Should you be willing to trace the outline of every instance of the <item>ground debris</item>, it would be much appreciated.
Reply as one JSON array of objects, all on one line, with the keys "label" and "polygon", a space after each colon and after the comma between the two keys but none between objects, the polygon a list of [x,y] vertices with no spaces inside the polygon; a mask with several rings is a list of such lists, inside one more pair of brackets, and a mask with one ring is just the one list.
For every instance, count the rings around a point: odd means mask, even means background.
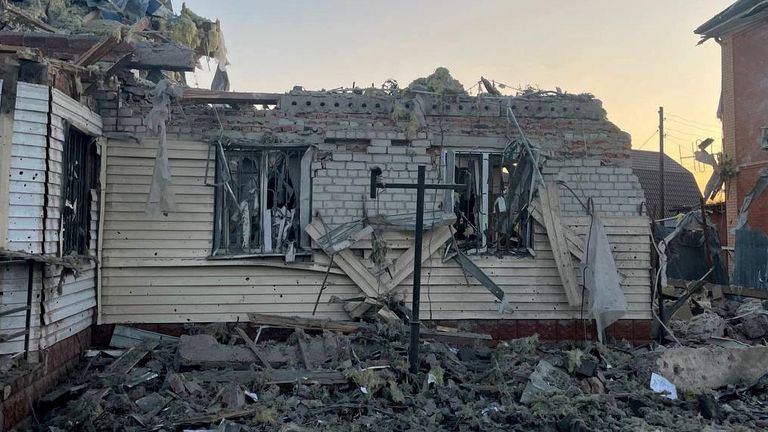
[{"label": "ground debris", "polygon": [[[229,343],[223,344],[199,326],[177,340],[164,340],[154,349],[131,348],[118,359],[99,355],[86,374],[73,374],[80,378],[61,387],[60,395],[73,395],[72,389],[85,392],[79,398],[54,396],[55,404],[38,412],[39,423],[28,428],[35,431],[172,430],[232,432],[271,431],[393,431],[585,431],[608,430],[760,430],[768,419],[762,407],[768,400],[768,375],[751,374],[748,380],[720,388],[690,389],[682,386],[676,401],[655,393],[649,387],[651,372],[675,381],[674,351],[655,345],[643,350],[585,344],[548,344],[531,337],[488,345],[453,345],[429,339],[422,341],[420,372],[411,375],[407,362],[408,334],[401,324],[381,324],[352,332],[346,323],[340,333],[315,325],[297,326],[291,321],[290,328],[304,328],[303,332],[283,331],[282,336],[265,336],[248,343],[236,331],[219,332],[213,327],[207,329]],[[274,367],[268,370],[254,352],[262,353]],[[188,361],[191,353],[216,361]],[[185,342],[203,343],[194,350]],[[669,368],[665,369],[659,359],[666,358]]]}]

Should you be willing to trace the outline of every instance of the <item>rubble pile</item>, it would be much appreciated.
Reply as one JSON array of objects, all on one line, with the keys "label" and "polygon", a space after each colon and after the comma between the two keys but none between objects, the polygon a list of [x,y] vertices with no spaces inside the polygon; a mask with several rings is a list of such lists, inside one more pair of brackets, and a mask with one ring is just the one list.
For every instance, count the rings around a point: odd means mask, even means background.
[{"label": "rubble pile", "polygon": [[[189,334],[176,339],[143,332],[138,338],[119,326],[120,338],[112,338],[119,349],[90,350],[72,381],[45,397],[37,408],[37,421],[30,419],[32,431],[150,430],[231,431],[399,430],[518,431],[663,430],[688,431],[711,430],[765,430],[768,426],[768,376],[762,371],[753,382],[728,384],[718,391],[682,388],[677,392],[664,374],[674,374],[676,357],[696,355],[685,348],[644,347],[634,349],[627,344],[609,348],[591,343],[547,345],[534,336],[488,346],[486,340],[456,333],[452,344],[430,330],[422,340],[419,373],[408,373],[406,328],[399,324],[332,323],[332,329],[318,330],[316,326],[283,331],[287,338],[263,340],[261,327],[190,327]],[[746,361],[764,354],[743,349]],[[708,348],[728,355],[726,348]],[[672,387],[656,388],[659,383]]]}]

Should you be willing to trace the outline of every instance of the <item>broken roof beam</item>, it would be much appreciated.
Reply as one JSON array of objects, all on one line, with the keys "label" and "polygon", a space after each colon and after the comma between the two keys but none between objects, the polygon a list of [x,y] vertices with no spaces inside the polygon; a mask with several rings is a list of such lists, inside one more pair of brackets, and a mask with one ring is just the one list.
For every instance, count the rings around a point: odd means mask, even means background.
[{"label": "broken roof beam", "polygon": [[80,56],[74,65],[86,67],[99,61],[107,54],[120,44],[124,37],[130,36],[131,34],[142,31],[151,25],[148,17],[144,17],[130,27],[126,36],[112,34],[105,37],[95,44],[88,50]]},{"label": "broken roof beam", "polygon": [[[175,43],[156,43],[140,41],[130,42],[123,40],[106,53],[99,61],[114,62],[132,52],[131,60],[126,67],[133,69],[155,69],[180,72],[194,71],[197,63],[197,57],[192,49]],[[19,32],[0,32],[0,44],[14,47],[37,48],[43,56],[54,59],[72,60],[83,55],[103,39],[97,36],[90,36],[55,34],[36,32],[23,33]]]},{"label": "broken roof beam", "polygon": [[22,9],[9,3],[9,0],[3,0],[0,4],[4,9],[13,14],[19,19],[24,22],[47,32],[54,33],[58,33],[59,29],[56,28],[31,15]]},{"label": "broken roof beam", "polygon": [[154,69],[178,72],[190,72],[194,71],[197,63],[196,55],[192,49],[183,46],[179,44],[171,43],[155,44],[144,42],[136,42],[134,51],[131,62],[129,63],[128,68],[135,69]]},{"label": "broken roof beam", "polygon": [[207,89],[191,88],[185,90],[180,102],[188,104],[202,103],[225,104],[233,104],[242,103],[256,105],[275,105],[279,102],[281,95],[276,93],[229,92],[209,90]]}]

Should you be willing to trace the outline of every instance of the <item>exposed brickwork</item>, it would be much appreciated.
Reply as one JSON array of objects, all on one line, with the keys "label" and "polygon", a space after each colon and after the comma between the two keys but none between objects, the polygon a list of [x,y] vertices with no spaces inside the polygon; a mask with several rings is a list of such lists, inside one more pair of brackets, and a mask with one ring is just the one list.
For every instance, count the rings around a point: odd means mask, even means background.
[{"label": "exposed brickwork", "polygon": [[[762,129],[768,126],[768,107],[764,102],[768,95],[768,89],[765,84],[765,65],[763,60],[768,54],[768,46],[764,43],[768,36],[768,25],[763,24],[743,31],[726,39],[722,44],[723,72],[723,119],[725,151],[732,156],[739,172],[727,191],[728,228],[733,228],[738,211],[745,197],[752,189],[762,169],[768,168],[768,150],[761,149]],[[768,198],[765,194],[751,203],[748,221],[750,228],[768,232]],[[733,242],[733,236],[729,234],[729,245]]]},{"label": "exposed brickwork", "polygon": [[[537,334],[543,341],[565,341],[598,340],[594,322],[589,320],[445,320],[435,324],[452,327],[456,327],[464,331],[487,333],[497,340],[508,340]],[[625,340],[637,345],[647,344],[651,339],[651,320],[620,320],[606,329],[606,336],[613,341]]]},{"label": "exposed brickwork", "polygon": [[10,381],[4,383],[2,403],[2,422],[0,430],[8,430],[31,414],[32,403],[49,391],[75,369],[79,361],[81,353],[89,347],[91,342],[91,327],[77,334],[55,344],[49,348],[41,351],[41,362],[32,366],[29,372]]},{"label": "exposed brickwork", "polygon": [[[440,101],[425,95],[420,101],[425,113],[425,121],[415,134],[407,122],[395,119],[392,113],[395,106],[411,110],[414,99],[311,93],[291,93],[281,97],[277,109],[258,110],[247,107],[212,107],[200,105],[172,106],[172,116],[167,128],[169,139],[194,140],[212,140],[222,135],[228,139],[243,144],[260,145],[266,138],[277,139],[279,145],[313,145],[317,149],[312,167],[313,211],[319,211],[330,226],[361,218],[365,210],[370,214],[415,211],[415,192],[399,190],[384,191],[375,202],[367,198],[371,167],[378,166],[384,170],[383,180],[393,182],[415,182],[418,164],[427,165],[427,182],[442,180],[441,156],[444,150],[501,152],[508,143],[507,107],[512,109],[527,137],[541,148],[547,160],[543,173],[547,180],[565,180],[584,202],[591,197],[598,212],[608,216],[638,215],[643,196],[639,183],[629,167],[630,137],[606,120],[601,101],[584,97],[536,97],[505,99],[454,98]],[[125,87],[119,92],[96,92],[105,131],[148,136],[145,117],[150,107],[144,87]],[[564,215],[583,215],[584,211],[570,193],[562,191]],[[442,209],[442,195],[428,192],[425,201],[430,209]],[[510,137],[517,140],[520,136],[513,127]]]}]

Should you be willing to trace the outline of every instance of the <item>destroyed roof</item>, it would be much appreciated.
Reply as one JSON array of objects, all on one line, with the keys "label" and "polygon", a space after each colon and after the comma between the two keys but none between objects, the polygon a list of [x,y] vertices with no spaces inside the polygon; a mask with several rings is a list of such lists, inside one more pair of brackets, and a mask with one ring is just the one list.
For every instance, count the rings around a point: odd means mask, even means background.
[{"label": "destroyed roof", "polygon": [[[666,154],[664,163],[665,181],[665,216],[674,215],[673,209],[677,208],[699,206],[701,193],[692,173]],[[647,209],[654,216],[660,205],[660,197],[661,185],[659,173],[659,157],[658,152],[631,150],[632,167],[642,186],[645,196]]]},{"label": "destroyed roof", "polygon": [[764,21],[768,15],[768,0],[739,0],[697,28],[694,33],[701,35],[703,42],[710,38],[717,38],[743,30],[761,21]]}]

